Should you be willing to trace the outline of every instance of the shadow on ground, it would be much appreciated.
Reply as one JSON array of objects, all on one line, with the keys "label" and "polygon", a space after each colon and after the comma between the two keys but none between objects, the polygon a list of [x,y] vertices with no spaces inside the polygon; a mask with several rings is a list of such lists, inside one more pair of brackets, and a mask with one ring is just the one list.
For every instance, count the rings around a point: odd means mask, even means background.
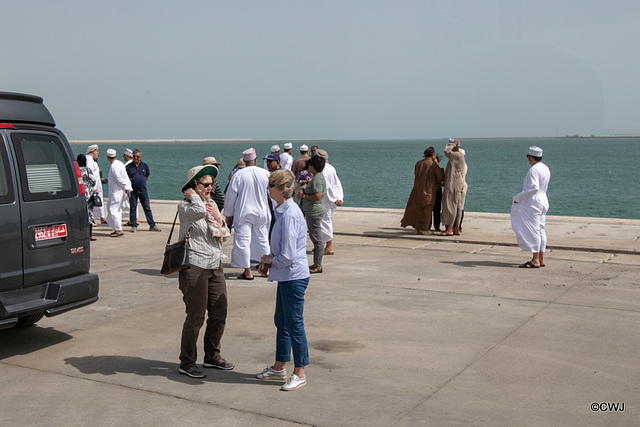
[{"label": "shadow on ground", "polygon": [[446,264],[450,264],[461,267],[473,268],[480,267],[488,267],[509,268],[513,268],[518,266],[518,264],[500,262],[490,261],[440,261],[440,263]]},{"label": "shadow on ground", "polygon": [[0,360],[17,355],[28,354],[48,347],[53,346],[73,338],[71,335],[58,331],[51,327],[46,327],[30,326],[28,327],[23,327],[0,330]]},{"label": "shadow on ground", "polygon": [[262,384],[274,386],[272,381],[262,381],[255,378],[255,373],[245,373],[234,371],[226,371],[215,369],[204,369],[207,378],[198,379],[185,376],[178,372],[178,364],[164,361],[152,360],[131,356],[108,355],[97,356],[70,357],[65,359],[65,363],[74,367],[84,374],[97,374],[109,376],[121,373],[145,376],[161,376],[173,381],[190,384],[203,384],[209,382],[215,382],[233,384]]}]

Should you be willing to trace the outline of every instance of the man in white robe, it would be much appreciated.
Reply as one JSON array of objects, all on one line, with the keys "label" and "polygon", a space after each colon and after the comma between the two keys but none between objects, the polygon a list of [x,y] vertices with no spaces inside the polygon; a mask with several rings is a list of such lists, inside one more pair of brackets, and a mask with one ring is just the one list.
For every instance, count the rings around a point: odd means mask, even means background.
[{"label": "man in white robe", "polygon": [[514,231],[520,248],[533,254],[531,260],[518,267],[524,268],[537,268],[545,266],[544,257],[547,240],[545,226],[546,213],[549,207],[547,192],[550,176],[549,168],[542,161],[542,149],[536,146],[531,146],[527,155],[528,160],[531,166],[525,177],[523,184],[523,191],[513,197],[513,202],[511,210],[511,224]]},{"label": "man in white robe", "polygon": [[107,159],[111,165],[108,178],[108,188],[109,194],[107,207],[108,213],[107,221],[112,230],[111,237],[118,237],[124,234],[122,230],[122,202],[124,198],[128,198],[132,188],[124,163],[116,159],[116,151],[113,149],[107,149]]},{"label": "man in white robe", "polygon": [[342,205],[344,196],[343,189],[341,182],[334,167],[328,161],[328,153],[322,149],[318,149],[316,153],[325,159],[325,166],[321,174],[325,177],[326,188],[326,192],[323,198],[323,204],[325,209],[321,221],[321,230],[323,243],[326,245],[323,252],[324,255],[333,255],[334,253],[332,244],[333,236],[332,215],[335,211],[337,207]]},{"label": "man in white robe", "polygon": [[[99,195],[100,199],[104,201],[103,190],[99,167],[97,162],[99,157],[99,149],[98,145],[94,144],[88,147],[86,151],[86,167],[90,169],[95,180],[93,190]],[[106,222],[104,211],[104,205],[102,206],[93,208],[93,218],[100,218],[102,223]]]},{"label": "man in white robe", "polygon": [[224,211],[227,223],[233,221],[234,231],[234,239],[230,265],[236,268],[243,268],[244,272],[238,276],[239,279],[254,280],[250,268],[250,260],[260,260],[262,256],[270,254],[270,247],[268,239],[269,227],[271,219],[268,191],[269,179],[269,172],[256,166],[256,156],[255,149],[251,148],[243,152],[243,157],[246,167],[237,171],[232,177],[227,189]]},{"label": "man in white robe", "polygon": [[467,166],[465,158],[465,151],[460,148],[460,141],[451,137],[445,147],[444,152],[448,159],[448,162],[445,168],[445,173],[444,188],[442,198],[442,220],[447,226],[445,231],[439,234],[442,236],[461,235],[460,224],[462,219],[466,195],[468,187],[465,179],[467,171]]},{"label": "man in white robe", "polygon": [[283,169],[291,170],[291,167],[293,162],[293,158],[291,155],[293,144],[290,142],[284,144],[284,150],[282,154],[280,154],[280,167]]},{"label": "man in white robe", "polygon": [[[121,210],[123,218],[129,218],[130,212],[130,203],[129,198],[124,198],[122,202],[122,206]],[[123,162],[125,167],[133,161],[132,156],[133,156],[133,152],[130,148],[126,148],[123,154]],[[125,225],[131,226],[130,222],[128,222]],[[134,225],[135,226],[138,224]]]}]

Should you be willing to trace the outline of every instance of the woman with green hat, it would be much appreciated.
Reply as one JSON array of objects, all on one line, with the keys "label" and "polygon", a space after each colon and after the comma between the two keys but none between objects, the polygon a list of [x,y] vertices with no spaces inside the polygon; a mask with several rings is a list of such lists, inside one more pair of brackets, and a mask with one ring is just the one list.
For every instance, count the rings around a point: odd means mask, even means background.
[{"label": "woman with green hat", "polygon": [[227,293],[222,261],[223,255],[221,238],[213,236],[207,221],[207,217],[222,224],[222,218],[216,204],[212,201],[210,193],[219,169],[214,165],[192,167],[187,174],[187,181],[182,187],[184,198],[178,205],[178,213],[180,220],[180,240],[186,239],[188,243],[190,268],[179,272],[179,285],[185,305],[186,316],[182,331],[179,372],[193,378],[202,378],[206,376],[197,366],[197,340],[207,312],[208,316],[204,339],[204,367],[231,370],[235,365],[223,359],[220,353],[220,342],[225,328],[227,312]]}]

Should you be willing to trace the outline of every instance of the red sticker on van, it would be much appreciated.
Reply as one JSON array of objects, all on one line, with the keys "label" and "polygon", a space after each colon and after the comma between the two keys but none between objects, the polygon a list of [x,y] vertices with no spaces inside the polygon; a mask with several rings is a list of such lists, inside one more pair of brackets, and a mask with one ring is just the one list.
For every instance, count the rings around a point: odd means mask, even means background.
[{"label": "red sticker on van", "polygon": [[57,238],[66,237],[67,235],[67,229],[66,224],[59,224],[48,226],[35,228],[35,241],[39,241]]}]

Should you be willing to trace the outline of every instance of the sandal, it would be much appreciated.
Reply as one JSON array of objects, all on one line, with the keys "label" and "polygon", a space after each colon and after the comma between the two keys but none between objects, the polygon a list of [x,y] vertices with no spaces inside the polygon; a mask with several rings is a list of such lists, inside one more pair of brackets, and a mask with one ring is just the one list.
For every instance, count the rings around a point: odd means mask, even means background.
[{"label": "sandal", "polygon": [[540,268],[540,266],[537,266],[532,263],[532,262],[529,261],[519,266],[519,268]]},{"label": "sandal", "polygon": [[244,280],[254,280],[254,278],[253,276],[249,277],[246,276],[245,273],[243,273],[239,275],[238,274],[237,279]]},{"label": "sandal", "polygon": [[439,236],[451,236],[454,234],[452,233],[443,232],[439,233]]},{"label": "sandal", "polygon": [[112,233],[108,236],[113,237],[119,237],[122,235],[117,232],[114,232]]}]

